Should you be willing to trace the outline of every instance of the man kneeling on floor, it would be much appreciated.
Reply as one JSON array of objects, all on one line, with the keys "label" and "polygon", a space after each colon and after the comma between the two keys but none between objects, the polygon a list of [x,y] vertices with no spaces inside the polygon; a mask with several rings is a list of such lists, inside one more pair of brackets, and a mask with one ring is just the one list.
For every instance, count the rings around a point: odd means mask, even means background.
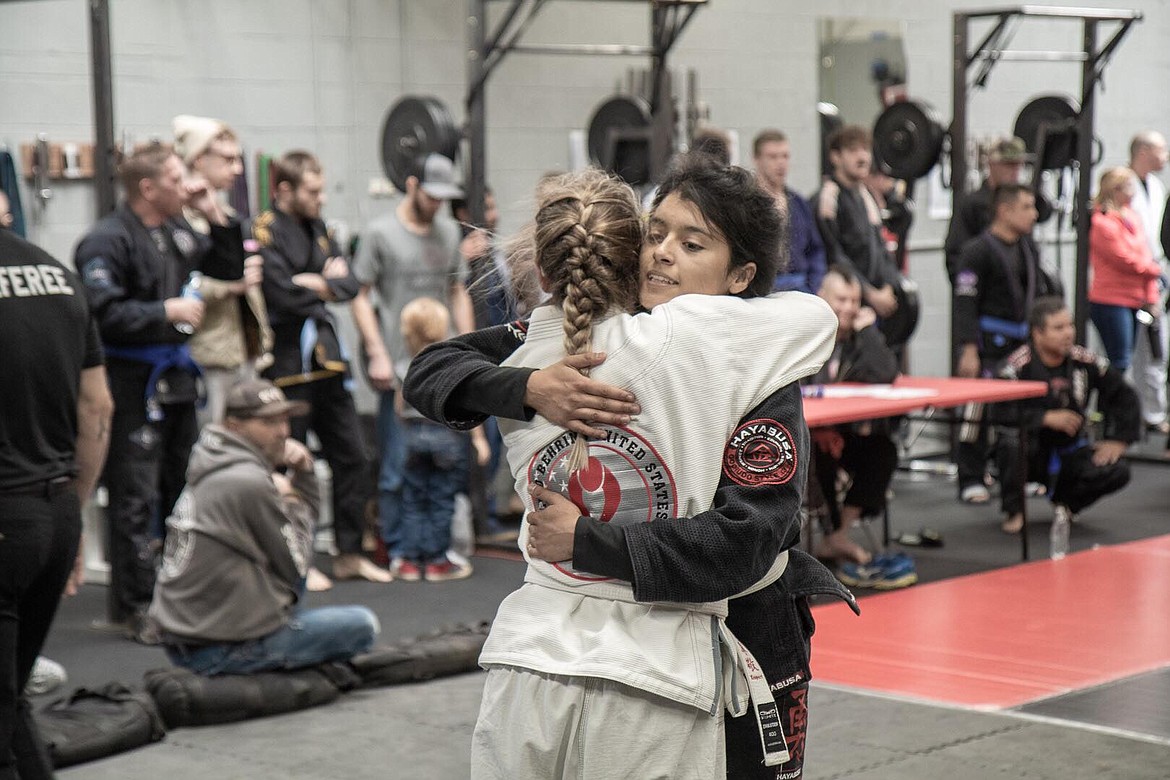
[{"label": "man kneeling on floor", "polygon": [[191,454],[186,485],[169,519],[165,553],[148,615],[156,622],[171,662],[200,674],[245,674],[311,666],[328,661],[345,660],[370,649],[379,630],[377,617],[364,606],[342,606],[305,609],[300,605],[312,553],[312,532],[319,508],[318,486],[310,452],[290,435],[289,417],[307,412],[308,404],[288,401],[281,390],[263,379],[240,382],[229,391],[223,425],[206,425]]},{"label": "man kneeling on floor", "polygon": [[[1045,396],[999,405],[993,415],[1008,426],[997,428],[997,454],[1002,491],[1003,531],[1018,534],[1023,524],[1018,464],[1019,425],[1027,431],[1027,479],[1045,485],[1056,512],[1074,520],[1076,514],[1101,498],[1123,488],[1130,480],[1130,469],[1123,457],[1129,445],[1140,438],[1141,422],[1139,398],[1120,373],[1103,358],[1074,343],[1075,329],[1070,311],[1058,297],[1038,298],[1029,315],[1030,342],[1009,355],[1000,371],[1000,378],[1041,381],[1049,386]],[[1105,419],[1101,441],[1089,441],[1087,419],[1090,393],[1097,391],[1097,407]]]}]

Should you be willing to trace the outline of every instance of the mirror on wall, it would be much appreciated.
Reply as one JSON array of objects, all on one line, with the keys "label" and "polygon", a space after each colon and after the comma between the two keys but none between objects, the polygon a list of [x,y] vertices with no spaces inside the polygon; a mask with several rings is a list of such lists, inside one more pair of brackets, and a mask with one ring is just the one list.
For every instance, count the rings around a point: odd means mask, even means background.
[{"label": "mirror on wall", "polygon": [[[904,24],[896,19],[824,17],[819,20],[819,91],[818,112],[821,118],[822,150],[829,132],[843,124],[857,124],[870,128],[883,109],[906,95],[907,61],[904,44]],[[827,154],[822,153],[822,171],[827,173]]]}]

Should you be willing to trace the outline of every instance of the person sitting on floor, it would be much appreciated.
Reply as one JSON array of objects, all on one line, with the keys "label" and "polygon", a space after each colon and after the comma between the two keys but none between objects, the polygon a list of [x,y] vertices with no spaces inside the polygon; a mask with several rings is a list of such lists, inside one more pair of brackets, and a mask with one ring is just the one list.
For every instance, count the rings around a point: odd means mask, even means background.
[{"label": "person sitting on floor", "polygon": [[312,553],[312,531],[319,507],[318,485],[309,450],[290,436],[289,416],[307,413],[308,403],[287,400],[282,391],[264,379],[239,382],[228,391],[224,423],[206,425],[192,453],[185,486],[169,519],[165,552],[149,612],[172,662],[202,675],[245,674],[306,667],[329,661],[344,660],[369,650],[380,628],[376,616],[364,606],[335,606],[312,609],[300,607]]},{"label": "person sitting on floor", "polygon": [[[880,512],[885,504],[887,490],[897,463],[897,452],[888,419],[812,429],[815,479],[825,499],[829,526],[816,552],[818,557],[851,561],[858,564],[869,564],[871,554],[849,538],[849,528],[864,515]],[[840,382],[891,383],[898,374],[898,362],[875,324],[876,316],[873,310],[861,305],[862,284],[850,271],[839,266],[830,266],[821,284],[819,296],[828,302],[838,318],[837,342],[832,355],[810,382],[819,385]],[[839,470],[847,473],[853,482],[842,500],[838,501],[836,484]]]},{"label": "person sitting on floor", "polygon": [[[1036,300],[1029,317],[1030,342],[1010,354],[998,375],[1006,379],[1044,381],[1049,387],[1048,395],[998,405],[995,412],[998,438],[997,455],[1002,492],[1003,530],[1008,533],[1020,533],[1023,523],[1018,467],[1020,426],[1027,432],[1027,480],[1044,484],[1058,514],[1064,513],[1069,519],[1099,499],[1123,488],[1130,480],[1130,467],[1122,458],[1128,446],[1141,436],[1140,404],[1136,392],[1107,360],[1074,343],[1075,331],[1071,313],[1060,298],[1046,297]],[[1086,425],[1090,392],[1097,391],[1097,409],[1104,414],[1103,441],[1090,442]]]}]

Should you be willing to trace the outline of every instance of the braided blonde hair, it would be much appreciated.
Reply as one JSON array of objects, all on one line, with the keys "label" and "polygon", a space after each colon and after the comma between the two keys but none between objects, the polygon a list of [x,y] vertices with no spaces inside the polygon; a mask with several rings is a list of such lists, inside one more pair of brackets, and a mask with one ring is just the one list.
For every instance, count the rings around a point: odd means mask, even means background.
[{"label": "braided blonde hair", "polygon": [[[590,351],[594,323],[613,310],[628,311],[633,309],[637,298],[639,257],[644,232],[639,203],[630,186],[602,171],[592,169],[557,177],[543,183],[532,241],[536,263],[543,275],[554,303],[561,305],[564,313],[564,347],[567,354],[574,355]],[[583,469],[588,462],[587,439],[577,435],[569,460],[570,473]]]}]

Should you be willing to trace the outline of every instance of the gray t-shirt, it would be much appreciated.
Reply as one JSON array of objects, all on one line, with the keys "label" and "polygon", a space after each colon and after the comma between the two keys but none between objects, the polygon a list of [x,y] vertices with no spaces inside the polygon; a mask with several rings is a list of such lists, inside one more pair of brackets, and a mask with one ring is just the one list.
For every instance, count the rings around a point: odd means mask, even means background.
[{"label": "gray t-shirt", "polygon": [[377,292],[382,333],[392,364],[410,357],[399,332],[399,320],[402,309],[411,300],[421,297],[433,297],[448,305],[450,286],[457,281],[465,284],[468,271],[459,251],[460,236],[457,225],[452,222],[436,220],[427,236],[410,232],[402,223],[395,210],[371,222],[361,237],[353,266],[354,275],[362,285],[371,285]]}]

